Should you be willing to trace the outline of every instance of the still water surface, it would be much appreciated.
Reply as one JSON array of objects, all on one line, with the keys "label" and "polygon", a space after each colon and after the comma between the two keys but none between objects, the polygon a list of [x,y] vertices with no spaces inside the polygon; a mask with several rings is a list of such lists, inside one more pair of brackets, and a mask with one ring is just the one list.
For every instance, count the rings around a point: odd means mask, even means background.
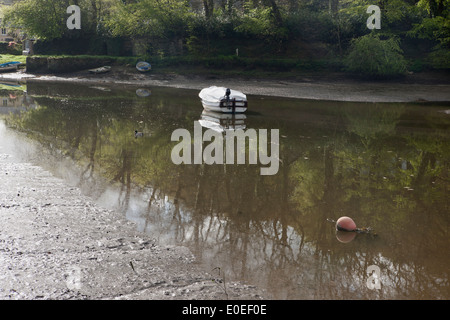
[{"label": "still water surface", "polygon": [[[243,129],[279,129],[279,169],[276,175],[262,176],[259,164],[174,165],[171,160],[171,151],[177,143],[170,140],[174,129],[185,128],[193,134],[194,122],[205,118],[197,91],[166,88],[104,87],[69,84],[29,83],[22,89],[1,91],[0,111],[7,126],[25,134],[39,146],[32,159],[80,187],[102,205],[119,210],[141,230],[163,244],[177,244],[189,247],[211,273],[218,272],[227,280],[241,280],[264,288],[273,299],[449,299],[449,253],[450,119],[448,103],[426,104],[349,103],[249,96],[249,110],[243,118],[209,120]],[[371,227],[376,234],[337,233],[333,224],[327,220],[350,215],[359,227]],[[372,264],[381,270],[378,279],[367,271]],[[381,288],[369,289],[367,282],[374,284],[379,281]],[[144,137],[135,138],[134,130],[143,131]]]}]

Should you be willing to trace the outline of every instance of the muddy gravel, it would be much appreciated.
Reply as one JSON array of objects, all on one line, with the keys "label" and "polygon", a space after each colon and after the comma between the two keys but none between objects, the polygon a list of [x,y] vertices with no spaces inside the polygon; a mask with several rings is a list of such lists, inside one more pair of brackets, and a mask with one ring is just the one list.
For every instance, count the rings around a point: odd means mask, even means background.
[{"label": "muddy gravel", "polygon": [[[159,246],[149,235],[137,232],[134,224],[126,220],[120,213],[103,208],[97,205],[77,188],[67,184],[47,171],[14,155],[11,148],[0,143],[0,271],[0,299],[125,299],[129,300],[144,299],[222,300],[229,299],[263,299],[263,293],[253,286],[237,282],[225,282],[198,264],[193,255],[185,246]],[[2,136],[9,129],[3,128]]]}]

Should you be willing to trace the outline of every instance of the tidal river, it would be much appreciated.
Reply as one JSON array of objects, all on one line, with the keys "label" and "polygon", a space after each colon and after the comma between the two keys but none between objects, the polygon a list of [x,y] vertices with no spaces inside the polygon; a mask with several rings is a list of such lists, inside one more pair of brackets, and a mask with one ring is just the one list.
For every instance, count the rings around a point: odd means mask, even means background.
[{"label": "tidal river", "polygon": [[[239,280],[262,287],[275,299],[450,299],[449,291],[450,125],[449,103],[368,103],[317,101],[256,96],[248,96],[249,110],[243,115],[228,116],[204,113],[196,90],[155,87],[143,88],[30,82],[25,85],[1,90],[0,115],[6,127],[26,137],[36,148],[23,155],[80,188],[102,205],[122,212],[139,229],[161,243],[183,245],[189,248],[211,273],[217,272],[225,281]],[[172,151],[178,142],[170,139],[177,128],[191,134],[193,148],[196,124],[202,124],[200,130],[242,129],[279,134],[267,136],[267,155],[276,150],[276,171],[266,175],[261,174],[262,163],[238,163],[173,163]],[[342,216],[350,216],[359,227],[370,227],[370,233],[353,233],[337,232],[333,221]],[[249,158],[253,148],[261,148],[261,142],[255,147],[248,138],[243,154]],[[213,142],[201,141],[204,148]]]}]

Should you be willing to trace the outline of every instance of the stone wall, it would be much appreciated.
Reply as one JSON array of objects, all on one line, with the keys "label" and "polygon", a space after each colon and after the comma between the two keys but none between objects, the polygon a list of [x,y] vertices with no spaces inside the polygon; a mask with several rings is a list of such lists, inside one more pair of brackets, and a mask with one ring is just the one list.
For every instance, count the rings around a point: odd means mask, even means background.
[{"label": "stone wall", "polygon": [[31,56],[27,58],[26,64],[28,73],[43,74],[67,73],[85,70],[88,69],[100,67],[106,65],[110,65],[113,61],[113,59],[98,57],[43,57]]}]

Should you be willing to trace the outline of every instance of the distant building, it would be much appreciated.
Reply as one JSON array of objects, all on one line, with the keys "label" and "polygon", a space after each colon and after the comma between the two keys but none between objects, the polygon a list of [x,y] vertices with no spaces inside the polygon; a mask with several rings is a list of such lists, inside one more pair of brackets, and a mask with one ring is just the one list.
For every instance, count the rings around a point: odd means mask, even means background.
[{"label": "distant building", "polygon": [[3,90],[1,86],[6,86],[0,83],[0,114],[19,114],[28,111],[32,109],[36,109],[38,106],[32,98],[28,96],[26,92],[22,92],[21,89],[16,91]]},{"label": "distant building", "polygon": [[14,4],[14,2],[17,2],[17,0],[0,0],[0,42],[8,42],[17,40],[19,36],[20,32],[17,30],[14,31],[10,28],[1,25],[2,20],[3,18],[3,14],[2,9],[7,6]]}]

